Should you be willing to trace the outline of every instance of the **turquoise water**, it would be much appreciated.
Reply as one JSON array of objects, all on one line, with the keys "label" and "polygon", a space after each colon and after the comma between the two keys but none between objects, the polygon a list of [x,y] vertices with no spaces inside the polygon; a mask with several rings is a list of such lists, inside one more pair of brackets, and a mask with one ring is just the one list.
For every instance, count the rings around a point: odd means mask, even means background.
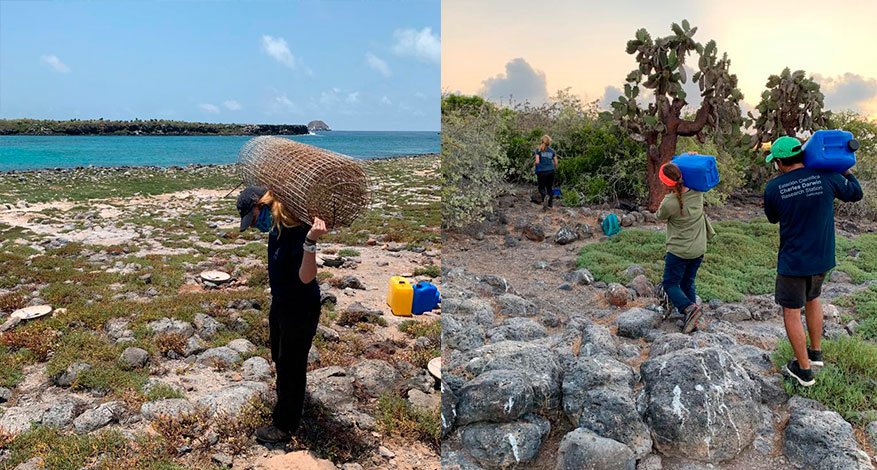
[{"label": "turquoise water", "polygon": [[[190,164],[221,164],[234,163],[241,147],[252,136],[0,136],[0,171],[41,169],[46,168],[87,166],[184,166]],[[286,136],[291,139],[337,152],[361,159],[368,159],[406,155],[413,155],[439,152],[440,140],[438,132],[396,132],[332,131],[318,133],[314,135]]]}]

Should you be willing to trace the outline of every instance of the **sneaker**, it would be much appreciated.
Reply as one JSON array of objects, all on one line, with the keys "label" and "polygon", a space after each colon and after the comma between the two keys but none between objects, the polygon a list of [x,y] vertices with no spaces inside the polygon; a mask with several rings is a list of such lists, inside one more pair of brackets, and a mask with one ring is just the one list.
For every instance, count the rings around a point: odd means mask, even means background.
[{"label": "sneaker", "polygon": [[542,203],[543,209],[546,209],[550,207],[551,205],[551,201],[550,197],[543,197],[543,199]]},{"label": "sneaker", "polygon": [[260,427],[255,430],[254,434],[257,441],[264,444],[275,444],[288,442],[292,436],[288,433],[272,425]]},{"label": "sneaker", "polygon": [[686,308],[684,313],[685,319],[683,326],[683,333],[688,334],[692,332],[696,329],[698,322],[702,316],[703,312],[702,308],[698,304],[693,304]]},{"label": "sneaker", "polygon": [[786,375],[796,379],[801,386],[808,387],[815,384],[815,380],[811,369],[802,369],[798,364],[797,360],[790,360],[783,370]]},{"label": "sneaker", "polygon": [[809,348],[807,350],[809,359],[811,366],[816,366],[820,367],[824,366],[824,362],[823,355],[821,350],[813,350]]}]

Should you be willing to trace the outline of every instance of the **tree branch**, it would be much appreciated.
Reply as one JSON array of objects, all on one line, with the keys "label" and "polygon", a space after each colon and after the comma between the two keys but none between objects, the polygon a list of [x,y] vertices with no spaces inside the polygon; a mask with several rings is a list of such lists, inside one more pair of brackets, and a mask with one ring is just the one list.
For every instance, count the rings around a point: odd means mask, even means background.
[{"label": "tree branch", "polygon": [[677,135],[684,136],[688,136],[688,137],[697,135],[706,125],[708,116],[712,109],[712,107],[707,100],[704,100],[701,107],[698,110],[693,121],[681,120],[677,128]]}]

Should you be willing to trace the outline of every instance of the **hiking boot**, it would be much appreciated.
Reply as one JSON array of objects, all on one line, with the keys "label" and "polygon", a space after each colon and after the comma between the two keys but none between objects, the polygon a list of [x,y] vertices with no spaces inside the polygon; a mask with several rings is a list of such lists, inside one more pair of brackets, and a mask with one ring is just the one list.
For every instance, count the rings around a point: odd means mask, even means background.
[{"label": "hiking boot", "polygon": [[811,367],[816,366],[820,367],[824,366],[824,362],[823,355],[821,350],[813,350],[809,348],[807,350],[808,354],[809,362],[810,360]]},{"label": "hiking boot", "polygon": [[546,210],[551,206],[551,199],[548,197],[544,197],[542,203],[543,209],[547,209]]},{"label": "hiking boot", "polygon": [[288,433],[272,425],[260,427],[255,430],[254,434],[257,441],[264,444],[276,444],[288,442],[292,436]]},{"label": "hiking boot", "polygon": [[692,304],[686,308],[684,312],[685,320],[683,326],[683,333],[688,334],[692,332],[696,329],[698,321],[701,319],[703,312],[702,308],[696,304]]},{"label": "hiking boot", "polygon": [[790,360],[783,370],[784,374],[797,380],[799,384],[805,387],[811,386],[815,384],[815,380],[811,369],[802,369],[796,360]]},{"label": "hiking boot", "polygon": [[547,203],[548,208],[554,207],[553,206],[553,201],[554,197],[552,196],[551,195],[548,199],[548,205]]}]

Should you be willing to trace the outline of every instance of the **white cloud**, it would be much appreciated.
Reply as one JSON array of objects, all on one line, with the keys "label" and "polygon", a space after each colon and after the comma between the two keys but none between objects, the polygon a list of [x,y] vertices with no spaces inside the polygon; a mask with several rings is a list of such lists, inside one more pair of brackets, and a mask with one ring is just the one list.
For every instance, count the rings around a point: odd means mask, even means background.
[{"label": "white cloud", "polygon": [[821,86],[821,90],[825,96],[824,100],[826,108],[836,111],[850,110],[867,113],[872,112],[877,114],[877,79],[848,72],[840,76],[828,77],[817,74],[813,77]]},{"label": "white cloud", "polygon": [[280,63],[292,69],[294,69],[299,61],[293,56],[284,38],[281,37],[275,38],[269,35],[262,35],[262,50]]},{"label": "white cloud", "polygon": [[238,101],[234,100],[227,100],[222,104],[228,109],[234,111],[242,109],[241,105]]},{"label": "white cloud", "polygon": [[439,63],[441,59],[441,47],[439,37],[433,34],[431,28],[427,27],[419,31],[411,28],[396,30],[393,34],[396,42],[393,47],[393,52],[400,56],[408,56],[415,57],[421,60],[430,62]]},{"label": "white cloud", "polygon": [[63,73],[70,73],[70,68],[59,59],[56,55],[52,54],[43,55],[40,57],[40,61],[46,64],[53,68],[56,72]]},{"label": "white cloud", "polygon": [[275,97],[275,103],[286,109],[290,111],[298,111],[298,107],[294,102],[290,100],[286,94],[283,94]]},{"label": "white cloud", "polygon": [[385,77],[390,77],[392,73],[387,63],[382,59],[378,57],[370,52],[367,52],[365,56],[367,63],[369,67],[378,72]]},{"label": "white cloud", "polygon": [[359,94],[361,94],[357,91],[358,92],[352,92],[347,95],[346,101],[349,103],[358,103],[359,101]]},{"label": "white cloud", "polygon": [[199,104],[199,108],[206,112],[214,114],[216,114],[220,112],[220,110],[216,105],[208,103],[201,103],[203,104]]},{"label": "white cloud", "polygon": [[517,58],[508,62],[505,67],[505,74],[499,74],[483,81],[483,86],[480,94],[486,98],[495,101],[504,101],[513,100],[517,102],[529,102],[533,104],[544,104],[548,98],[545,72],[536,70],[522,58]]},{"label": "white cloud", "polygon": [[386,105],[392,105],[392,101],[386,96],[383,96],[380,101],[381,104]]}]

